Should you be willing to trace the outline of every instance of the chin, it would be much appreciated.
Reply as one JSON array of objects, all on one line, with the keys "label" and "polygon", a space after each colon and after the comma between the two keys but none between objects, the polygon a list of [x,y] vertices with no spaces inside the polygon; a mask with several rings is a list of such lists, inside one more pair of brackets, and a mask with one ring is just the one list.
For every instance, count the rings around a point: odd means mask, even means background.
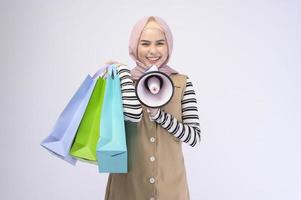
[{"label": "chin", "polygon": [[150,66],[156,65],[158,68],[164,63],[160,62],[157,62],[155,63],[150,63]]},{"label": "chin", "polygon": [[159,68],[163,63],[164,62],[159,62],[151,63],[147,61],[148,62],[143,62],[143,64],[149,67],[153,66],[154,65],[155,65]]}]

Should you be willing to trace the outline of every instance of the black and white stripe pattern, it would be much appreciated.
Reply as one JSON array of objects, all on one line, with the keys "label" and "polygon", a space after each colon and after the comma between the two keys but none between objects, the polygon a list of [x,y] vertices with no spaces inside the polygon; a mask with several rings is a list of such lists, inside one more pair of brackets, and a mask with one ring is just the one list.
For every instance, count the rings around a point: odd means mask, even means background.
[{"label": "black and white stripe pattern", "polygon": [[186,88],[184,92],[183,99],[181,100],[182,108],[182,123],[180,122],[174,117],[172,115],[161,110],[152,118],[170,133],[176,137],[181,141],[187,143],[193,147],[200,142],[201,138],[200,134],[201,132],[199,126],[199,120],[198,113],[196,95],[193,86],[189,78],[188,77],[186,84]]},{"label": "black and white stripe pattern", "polygon": [[138,122],[141,120],[142,116],[142,107],[135,94],[135,88],[133,84],[133,79],[132,81],[130,71],[127,66],[122,65],[118,67],[118,73],[120,78],[121,86],[122,99],[124,111],[124,119],[128,121],[134,122]]},{"label": "black and white stripe pattern", "polygon": [[[184,92],[183,99],[181,100],[182,108],[182,123],[170,114],[160,110],[152,119],[158,123],[170,133],[176,137],[181,141],[187,143],[193,147],[201,140],[199,124],[199,120],[198,113],[196,95],[193,86],[189,78],[188,77],[186,84],[186,88]],[[121,86],[122,96],[124,111],[125,120],[133,122],[139,122],[142,117],[142,107],[135,94],[135,90],[131,76],[130,71],[127,66],[118,66],[118,72],[121,82]]]}]

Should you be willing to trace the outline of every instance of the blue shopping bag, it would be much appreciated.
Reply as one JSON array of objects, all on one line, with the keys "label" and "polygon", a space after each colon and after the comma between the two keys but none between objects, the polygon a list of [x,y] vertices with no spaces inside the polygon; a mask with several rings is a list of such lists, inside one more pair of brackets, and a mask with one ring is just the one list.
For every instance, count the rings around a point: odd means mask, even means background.
[{"label": "blue shopping bag", "polygon": [[83,116],[92,93],[97,80],[97,76],[104,70],[106,66],[102,66],[92,78],[89,74],[85,79],[78,90],[76,92],[71,99],[60,115],[55,124],[52,130],[48,136],[39,144],[48,150],[52,154],[64,160],[73,165],[77,164],[76,163],[77,159],[68,154],[69,152],[75,136],[80,123]]},{"label": "blue shopping bag", "polygon": [[110,65],[108,68],[108,76],[106,80],[106,86],[105,93],[102,110],[100,122],[100,136],[98,140],[97,147],[97,159],[99,172],[123,173],[127,173],[127,151],[124,119],[122,101],[120,82],[120,79],[117,73],[116,65]]}]

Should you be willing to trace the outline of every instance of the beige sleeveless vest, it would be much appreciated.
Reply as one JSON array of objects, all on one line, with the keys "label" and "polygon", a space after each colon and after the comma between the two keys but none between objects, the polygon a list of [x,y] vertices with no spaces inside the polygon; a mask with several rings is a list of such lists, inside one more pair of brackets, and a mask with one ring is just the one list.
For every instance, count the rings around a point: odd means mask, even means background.
[{"label": "beige sleeveless vest", "polygon": [[[182,149],[182,142],[168,132],[154,121],[150,121],[149,115],[143,105],[143,115],[140,123],[125,122],[128,153],[128,173],[123,174],[119,173],[111,173],[108,179],[105,197],[105,200],[190,200]],[[170,76],[174,84],[174,94],[170,102],[160,109],[171,114],[180,122],[182,122],[182,115],[181,100],[185,90],[187,77],[185,75],[178,74]]]}]

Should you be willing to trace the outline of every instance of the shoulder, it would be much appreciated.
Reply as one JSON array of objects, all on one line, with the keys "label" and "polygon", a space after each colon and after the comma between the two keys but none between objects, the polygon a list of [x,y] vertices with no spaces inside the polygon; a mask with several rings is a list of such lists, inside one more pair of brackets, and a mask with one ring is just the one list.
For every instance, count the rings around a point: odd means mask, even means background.
[{"label": "shoulder", "polygon": [[118,65],[117,69],[118,73],[121,73],[119,74],[124,73],[130,73],[130,70],[128,66],[124,65]]},{"label": "shoulder", "polygon": [[170,77],[183,78],[188,78],[188,75],[180,73],[176,73],[178,74],[171,74]]},{"label": "shoulder", "polygon": [[189,75],[183,74],[177,73],[179,74],[174,74],[170,75],[170,77],[174,83],[176,85],[180,85],[178,84],[185,86],[186,86],[188,81],[190,81],[189,77],[187,76]]}]

